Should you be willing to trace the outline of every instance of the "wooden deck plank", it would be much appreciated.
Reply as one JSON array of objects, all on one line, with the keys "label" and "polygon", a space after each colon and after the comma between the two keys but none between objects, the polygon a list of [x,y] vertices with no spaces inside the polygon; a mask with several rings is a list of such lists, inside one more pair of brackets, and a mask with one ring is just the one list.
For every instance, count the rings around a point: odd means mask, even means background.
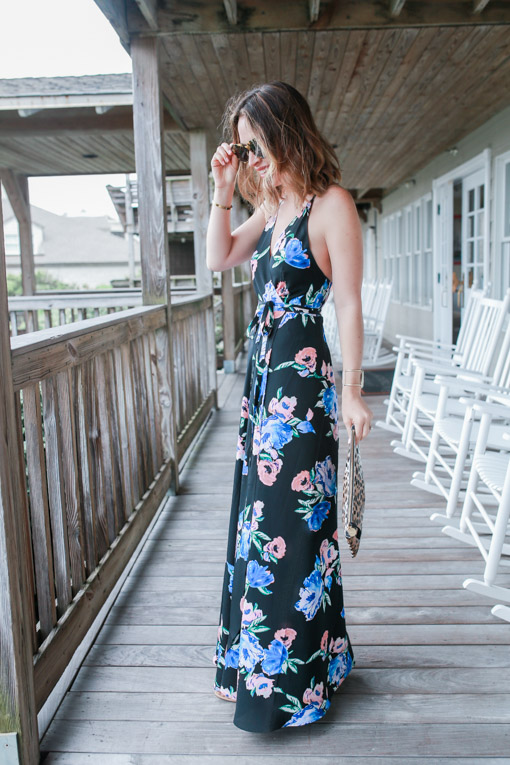
[{"label": "wooden deck plank", "polygon": [[[483,573],[483,564],[477,550],[441,534],[441,526],[428,520],[431,513],[445,506],[439,497],[419,491],[408,484],[417,464],[396,457],[389,446],[391,435],[376,428],[361,448],[367,489],[367,502],[363,538],[358,557],[352,560],[346,546],[341,549],[346,616],[356,662],[353,672],[334,696],[327,717],[312,726],[260,735],[243,732],[231,724],[234,707],[212,695],[214,649],[223,575],[243,371],[222,382],[222,409],[215,413],[200,443],[188,460],[182,479],[183,493],[167,501],[72,685],[41,743],[45,765],[151,765],[220,764],[257,765],[263,759],[278,757],[278,765],[331,761],[338,765],[401,765],[413,761],[435,765],[494,765],[508,761],[510,744],[510,633],[510,627],[490,614],[492,602],[461,587],[465,578]],[[383,413],[382,396],[367,400],[377,417]],[[510,583],[510,566],[497,577],[502,585]]]}]

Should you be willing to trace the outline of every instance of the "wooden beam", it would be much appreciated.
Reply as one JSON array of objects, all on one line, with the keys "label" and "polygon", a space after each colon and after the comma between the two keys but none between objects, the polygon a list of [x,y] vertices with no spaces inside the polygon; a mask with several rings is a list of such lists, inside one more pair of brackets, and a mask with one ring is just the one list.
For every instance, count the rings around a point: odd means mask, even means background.
[{"label": "wooden beam", "polygon": [[314,23],[318,20],[320,11],[320,0],[309,0],[309,11],[310,23]]},{"label": "wooden beam", "polygon": [[167,223],[164,141],[162,116],[163,110],[160,76],[160,41],[158,37],[146,38],[136,37],[131,41],[131,52],[133,64],[133,119],[136,169],[138,192],[138,212],[142,277],[142,293],[144,305],[167,304],[167,326],[156,333],[158,361],[158,383],[161,405],[161,423],[164,458],[171,460],[173,473],[171,487],[174,492],[178,492],[177,426],[175,403],[177,399],[173,360],[170,268]]},{"label": "wooden beam", "polygon": [[129,48],[130,40],[128,28],[126,8],[126,3],[113,0],[93,0],[111,24],[117,33],[124,48],[129,52]]},{"label": "wooden beam", "polygon": [[237,22],[237,0],[224,0],[224,6],[227,17],[229,24],[236,26]]},{"label": "wooden beam", "polygon": [[[331,2],[321,5],[322,11],[314,29],[346,30],[351,29],[458,26],[478,24],[510,24],[510,3],[489,3],[482,17],[466,12],[466,2],[408,2],[403,4],[397,16],[391,14],[390,0],[353,0],[349,2]],[[226,15],[218,12],[218,3],[210,0],[194,0],[192,13],[188,0],[175,0],[166,3],[158,10],[159,34],[165,36],[214,32],[232,32],[232,27]],[[238,25],[244,32],[257,31],[308,30],[310,26],[310,2],[291,0],[259,0],[238,6]],[[134,14],[130,20],[130,31],[134,34],[148,34],[142,23],[138,25]]]},{"label": "wooden beam", "polygon": [[0,170],[0,179],[4,185],[19,226],[22,281],[23,295],[33,295],[36,291],[32,233],[31,214],[29,198],[28,176],[15,173],[10,169]]},{"label": "wooden beam", "polygon": [[[21,489],[26,477],[21,475],[20,462],[15,456],[20,453],[18,430],[15,414],[15,398],[13,389],[11,355],[8,320],[2,320],[0,324],[0,439],[0,581],[3,585],[0,600],[0,729],[4,734],[12,734],[12,762],[34,763],[39,762],[39,741],[33,667],[32,623],[29,606],[33,598],[33,593],[27,579],[27,540],[23,525],[26,521],[25,505]],[[0,193],[0,311],[3,319],[8,317],[8,306],[2,208]]]},{"label": "wooden beam", "polygon": [[146,22],[149,28],[154,31],[157,31],[158,27],[157,16],[157,4],[156,0],[135,0],[139,10]]},{"label": "wooden beam", "polygon": [[206,238],[209,215],[209,195],[208,158],[206,146],[206,135],[204,131],[190,131],[190,159],[192,182],[194,225],[194,241],[195,269],[198,292],[208,294],[212,292],[212,271],[206,266]]},{"label": "wooden beam", "polygon": [[394,17],[397,17],[400,13],[405,3],[405,0],[390,0],[390,15]]},{"label": "wooden beam", "polygon": [[[129,106],[121,107],[102,115],[98,115],[93,109],[85,109],[71,116],[60,110],[52,113],[41,111],[38,118],[28,119],[23,119],[0,113],[0,132],[3,140],[7,137],[22,138],[36,136],[68,135],[75,137],[80,134],[95,134],[100,135],[106,133],[129,132],[133,130],[132,102]],[[164,131],[171,131],[186,130],[186,126],[179,119],[179,122],[171,115],[167,107],[167,100],[164,99],[165,110],[164,115]]]},{"label": "wooden beam", "polygon": [[473,0],[473,13],[477,14],[482,12],[488,4],[490,0]]}]

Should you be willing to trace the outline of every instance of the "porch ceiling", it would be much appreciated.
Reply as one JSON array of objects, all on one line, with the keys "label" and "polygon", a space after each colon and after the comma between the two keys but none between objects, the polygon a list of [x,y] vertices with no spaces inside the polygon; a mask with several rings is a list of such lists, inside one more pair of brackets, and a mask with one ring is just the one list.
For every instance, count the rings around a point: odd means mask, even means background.
[{"label": "porch ceiling", "polygon": [[174,117],[188,129],[206,129],[212,145],[219,139],[219,124],[226,99],[236,91],[264,81],[281,78],[295,85],[310,101],[319,127],[336,148],[343,172],[343,185],[362,195],[380,188],[387,192],[412,176],[415,172],[510,103],[510,4],[493,0],[341,0],[109,0],[96,0],[128,49],[134,36],[158,36],[161,40],[162,88]]}]

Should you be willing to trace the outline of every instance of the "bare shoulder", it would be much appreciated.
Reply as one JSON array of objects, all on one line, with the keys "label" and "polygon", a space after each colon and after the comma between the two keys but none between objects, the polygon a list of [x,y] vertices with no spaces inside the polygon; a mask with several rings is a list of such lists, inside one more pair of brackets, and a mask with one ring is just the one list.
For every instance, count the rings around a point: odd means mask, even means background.
[{"label": "bare shoulder", "polygon": [[349,216],[357,212],[355,204],[351,194],[348,190],[335,184],[330,186],[322,195],[317,197],[314,203],[321,215],[326,217],[333,216]]}]

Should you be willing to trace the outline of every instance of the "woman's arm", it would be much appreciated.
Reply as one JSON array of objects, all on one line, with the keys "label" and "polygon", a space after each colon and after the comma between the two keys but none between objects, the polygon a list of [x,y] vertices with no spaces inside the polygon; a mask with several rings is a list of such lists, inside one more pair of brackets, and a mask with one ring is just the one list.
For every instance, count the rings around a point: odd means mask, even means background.
[{"label": "woman's arm", "polygon": [[[211,209],[207,233],[206,250],[206,262],[209,269],[215,271],[223,271],[249,260],[264,228],[266,221],[263,212],[259,209],[245,222],[231,232],[230,210],[226,210],[213,203]],[[211,164],[215,186],[213,201],[225,207],[229,207],[232,203],[238,166],[238,159],[231,151],[229,144],[223,143],[216,151],[212,159]]]},{"label": "woman's arm", "polygon": [[361,289],[363,274],[363,256],[362,233],[356,206],[349,192],[341,187],[331,187],[328,191],[321,208],[326,243],[330,258],[332,271],[333,294],[339,330],[343,364],[342,383],[342,418],[349,433],[351,424],[355,425],[357,442],[367,436],[370,430],[373,413],[361,398],[361,387],[344,383],[360,383],[360,372],[350,373],[346,370],[359,370],[362,366],[364,332],[361,299]]}]

